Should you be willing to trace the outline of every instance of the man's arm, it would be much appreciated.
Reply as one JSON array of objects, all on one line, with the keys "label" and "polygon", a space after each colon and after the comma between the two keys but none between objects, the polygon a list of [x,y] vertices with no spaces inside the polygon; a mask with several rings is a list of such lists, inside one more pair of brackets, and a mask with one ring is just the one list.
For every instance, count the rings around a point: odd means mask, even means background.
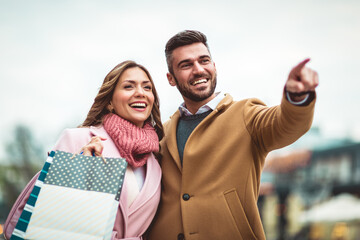
[{"label": "man's arm", "polygon": [[[284,88],[286,93],[283,97],[280,105],[267,108],[252,102],[246,110],[245,115],[245,120],[248,131],[251,133],[252,137],[257,144],[264,152],[268,152],[272,150],[286,146],[294,142],[305,133],[306,133],[311,126],[314,110],[315,89],[318,84],[318,76],[316,72],[305,66],[309,59],[305,59],[292,69],[287,80]],[[300,102],[306,98],[308,95],[308,99],[302,104],[295,104],[291,102]],[[289,96],[292,100],[289,101]]]}]

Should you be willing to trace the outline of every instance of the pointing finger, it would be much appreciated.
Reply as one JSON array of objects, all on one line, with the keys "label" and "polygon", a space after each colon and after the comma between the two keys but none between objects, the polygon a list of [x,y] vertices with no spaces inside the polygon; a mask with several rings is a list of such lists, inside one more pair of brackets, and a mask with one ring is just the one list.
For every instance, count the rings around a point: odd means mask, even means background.
[{"label": "pointing finger", "polygon": [[293,68],[291,72],[297,75],[304,67],[310,60],[310,58],[307,58],[301,62]]}]

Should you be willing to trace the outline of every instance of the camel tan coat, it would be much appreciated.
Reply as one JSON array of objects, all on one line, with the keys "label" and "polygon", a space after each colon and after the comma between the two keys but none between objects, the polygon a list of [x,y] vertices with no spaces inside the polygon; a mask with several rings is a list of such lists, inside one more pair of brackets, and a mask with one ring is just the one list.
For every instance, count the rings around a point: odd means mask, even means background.
[{"label": "camel tan coat", "polygon": [[182,167],[179,157],[176,140],[176,130],[180,115],[178,110],[165,125],[165,137],[162,141],[161,146],[162,157],[161,164],[163,174],[162,181],[162,193],[159,208],[149,233],[149,240],[175,240],[179,239],[194,240],[236,240],[265,239],[263,228],[257,206],[261,172],[264,165],[264,160],[269,151],[292,144],[309,129],[312,123],[315,99],[307,106],[294,106],[283,97],[281,105],[273,107],[268,107],[258,99],[249,99],[241,101],[234,101],[230,95],[226,95],[213,112],[209,115],[197,126],[189,137],[185,146]]}]

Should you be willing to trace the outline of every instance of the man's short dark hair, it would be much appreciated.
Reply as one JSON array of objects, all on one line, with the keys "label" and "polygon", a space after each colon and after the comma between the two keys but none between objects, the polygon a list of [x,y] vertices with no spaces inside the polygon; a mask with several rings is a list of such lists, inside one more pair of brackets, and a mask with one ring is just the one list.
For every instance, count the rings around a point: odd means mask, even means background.
[{"label": "man's short dark hair", "polygon": [[173,74],[173,69],[172,62],[173,64],[172,54],[175,49],[182,46],[188,45],[199,42],[203,43],[209,50],[209,48],[207,42],[207,37],[202,33],[198,31],[194,30],[185,30],[178,33],[168,40],[168,41],[165,48],[166,62],[167,60],[168,69],[171,74]]}]

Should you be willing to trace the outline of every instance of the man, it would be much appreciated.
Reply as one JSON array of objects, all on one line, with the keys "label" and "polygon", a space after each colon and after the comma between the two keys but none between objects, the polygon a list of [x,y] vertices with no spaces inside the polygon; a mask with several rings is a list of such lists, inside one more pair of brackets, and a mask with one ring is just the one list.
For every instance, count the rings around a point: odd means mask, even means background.
[{"label": "man", "polygon": [[151,240],[202,240],[217,239],[221,240],[256,239],[266,239],[257,207],[257,200],[259,191],[260,177],[266,155],[272,150],[283,147],[294,142],[310,128],[312,122],[315,100],[315,89],[318,84],[318,74],[305,66],[309,59],[304,60],[292,69],[286,82],[282,101],[279,106],[267,107],[258,99],[247,99],[235,102],[229,94],[215,93],[217,79],[216,68],[210,54],[205,35],[197,31],[184,31],[177,34],[168,41],[165,50],[169,72],[167,76],[170,85],[177,87],[185,101],[165,125],[165,136],[161,143],[162,193],[159,209],[147,236]]}]

